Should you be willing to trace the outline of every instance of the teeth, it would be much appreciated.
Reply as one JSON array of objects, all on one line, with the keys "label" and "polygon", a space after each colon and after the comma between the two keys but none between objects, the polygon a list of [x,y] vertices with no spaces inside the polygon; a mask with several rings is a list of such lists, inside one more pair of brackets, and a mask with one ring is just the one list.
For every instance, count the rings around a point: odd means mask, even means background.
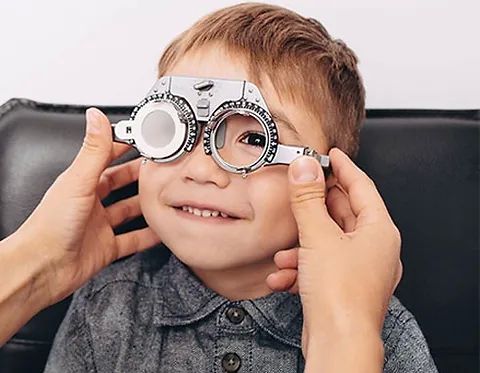
[{"label": "teeth", "polygon": [[193,209],[193,214],[197,216],[202,216],[202,214],[201,210],[200,210],[196,208]]},{"label": "teeth", "polygon": [[223,212],[217,211],[208,210],[208,209],[203,210],[189,206],[182,206],[182,210],[190,213],[200,217],[216,217],[220,216],[224,218],[228,218],[229,216]]}]

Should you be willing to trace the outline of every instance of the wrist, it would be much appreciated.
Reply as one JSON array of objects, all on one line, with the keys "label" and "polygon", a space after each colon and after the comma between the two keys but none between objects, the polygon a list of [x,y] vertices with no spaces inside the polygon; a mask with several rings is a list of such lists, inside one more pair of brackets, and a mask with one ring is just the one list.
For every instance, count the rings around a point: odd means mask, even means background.
[{"label": "wrist", "polygon": [[315,333],[310,332],[305,347],[306,352],[305,356],[306,364],[305,373],[321,371],[325,373],[331,373],[353,371],[361,373],[382,372],[384,360],[384,346],[380,335],[375,329],[371,330],[359,328],[347,332],[344,328],[337,330],[330,328],[327,332]]},{"label": "wrist", "polygon": [[51,298],[48,289],[48,284],[46,275],[46,266],[35,252],[38,248],[22,235],[14,234],[1,241],[0,242],[0,263],[2,264],[0,294],[0,327],[0,346],[6,341],[33,316],[41,310],[50,304]]},{"label": "wrist", "polygon": [[311,308],[323,311],[312,314],[310,313],[304,313],[305,319],[305,328],[312,334],[323,334],[348,335],[352,334],[359,335],[381,335],[384,321],[384,317],[386,310],[382,310],[360,304],[350,305],[335,304],[327,306],[323,304]]},{"label": "wrist", "polygon": [[48,257],[38,245],[25,235],[20,230],[0,242],[4,247],[0,248],[5,250],[6,260],[8,267],[5,276],[7,283],[12,285],[9,287],[16,290],[17,298],[28,304],[30,309],[35,309],[38,311],[50,305],[51,301],[51,296],[49,286],[49,268],[51,267]]}]

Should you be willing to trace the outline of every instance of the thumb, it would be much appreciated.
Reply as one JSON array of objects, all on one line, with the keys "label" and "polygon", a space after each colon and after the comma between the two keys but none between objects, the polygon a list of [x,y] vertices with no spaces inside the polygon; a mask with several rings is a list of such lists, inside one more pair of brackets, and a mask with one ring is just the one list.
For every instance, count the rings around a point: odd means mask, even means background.
[{"label": "thumb", "polygon": [[111,152],[113,144],[110,121],[99,109],[93,108],[86,109],[86,131],[82,146],[79,152],[70,166],[66,171],[77,180],[77,183],[81,183],[86,195],[89,194],[96,189],[100,176],[111,161]]},{"label": "thumb", "polygon": [[326,193],[325,179],[323,171],[319,163],[315,158],[308,156],[302,156],[293,161],[289,167],[288,173],[290,193],[290,199],[292,211],[296,220],[299,232],[299,239],[301,247],[313,247],[318,244],[318,237],[326,238],[330,234],[338,235],[341,231],[332,219],[329,214],[325,203]]}]

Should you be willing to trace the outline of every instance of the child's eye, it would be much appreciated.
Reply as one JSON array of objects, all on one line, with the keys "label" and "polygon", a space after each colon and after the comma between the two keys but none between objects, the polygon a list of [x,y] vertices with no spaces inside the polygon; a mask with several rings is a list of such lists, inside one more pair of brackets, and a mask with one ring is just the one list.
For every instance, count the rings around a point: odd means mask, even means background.
[{"label": "child's eye", "polygon": [[261,147],[261,148],[265,147],[265,144],[266,140],[264,135],[260,133],[252,132],[243,135],[240,141],[245,144],[257,147]]}]

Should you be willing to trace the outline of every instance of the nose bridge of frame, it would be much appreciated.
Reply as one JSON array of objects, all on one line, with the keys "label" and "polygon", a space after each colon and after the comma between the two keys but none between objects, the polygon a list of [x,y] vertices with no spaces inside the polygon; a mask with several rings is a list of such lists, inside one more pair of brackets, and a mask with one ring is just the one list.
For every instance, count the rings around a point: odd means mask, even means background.
[{"label": "nose bridge of frame", "polygon": [[221,165],[216,161],[215,157],[212,156],[212,154],[207,152],[203,140],[207,122],[199,122],[199,129],[197,133],[198,138],[197,138],[196,142],[192,148],[190,152],[184,153],[183,158],[187,160],[192,159],[192,155],[195,158],[200,157],[201,160],[195,159],[196,162],[202,161],[205,162],[213,162],[208,166],[212,168],[212,163],[220,169],[222,169]]},{"label": "nose bridge of frame", "polygon": [[198,146],[200,146],[203,150],[204,154],[211,156],[211,154],[207,154],[205,149],[204,146],[204,142],[203,140],[207,122],[203,121],[197,121],[198,125],[197,137],[191,151],[186,153],[184,156],[188,157],[189,155],[195,151]]}]

